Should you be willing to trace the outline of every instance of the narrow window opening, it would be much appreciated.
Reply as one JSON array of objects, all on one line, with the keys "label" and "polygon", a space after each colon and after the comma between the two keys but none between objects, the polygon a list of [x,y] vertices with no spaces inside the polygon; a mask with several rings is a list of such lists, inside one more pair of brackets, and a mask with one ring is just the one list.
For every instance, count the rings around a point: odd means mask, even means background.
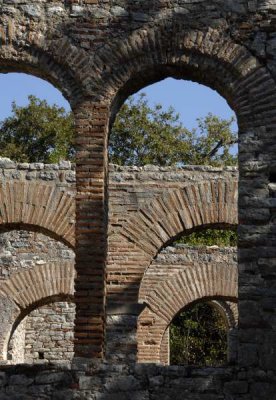
[{"label": "narrow window opening", "polygon": [[274,169],[270,171],[269,178],[269,182],[272,183],[276,184],[276,170]]},{"label": "narrow window opening", "polygon": [[[268,185],[269,191],[269,197],[272,198],[276,198],[276,169],[274,168],[270,170],[269,177],[269,187]],[[272,210],[274,214],[275,209],[274,207]]]},{"label": "narrow window opening", "polygon": [[44,352],[40,351],[39,353],[38,351],[38,355],[40,360],[44,360]]}]

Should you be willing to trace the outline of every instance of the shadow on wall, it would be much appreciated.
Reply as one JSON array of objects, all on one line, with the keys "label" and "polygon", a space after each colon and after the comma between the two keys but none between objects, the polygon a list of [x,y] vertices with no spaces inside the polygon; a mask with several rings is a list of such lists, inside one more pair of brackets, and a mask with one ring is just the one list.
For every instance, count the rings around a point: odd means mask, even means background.
[{"label": "shadow on wall", "polygon": [[74,371],[54,366],[18,366],[14,368],[1,367],[1,372],[5,374],[5,382],[0,388],[1,400],[21,399],[36,400],[42,398],[46,400],[71,400],[77,397],[81,399],[93,396],[100,400],[111,400],[115,398],[125,400],[165,400],[170,399],[183,400],[183,393],[188,400],[207,398],[214,400],[222,400],[222,387],[230,381],[233,373],[232,369],[216,368],[209,368],[201,369],[190,367],[166,367],[140,364],[133,367],[119,364],[97,365],[88,362],[80,364],[76,362],[74,366]]}]

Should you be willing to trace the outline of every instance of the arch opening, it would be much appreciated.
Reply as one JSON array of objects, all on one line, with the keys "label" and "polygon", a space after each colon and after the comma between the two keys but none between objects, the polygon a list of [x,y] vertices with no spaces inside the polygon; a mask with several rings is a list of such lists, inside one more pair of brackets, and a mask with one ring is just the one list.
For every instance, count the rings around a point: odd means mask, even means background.
[{"label": "arch opening", "polygon": [[[192,365],[204,367],[207,366],[221,366],[227,364],[228,356],[228,341],[227,339],[231,326],[229,326],[230,318],[233,319],[228,310],[228,316],[222,304],[218,307],[215,301],[200,301],[189,305],[175,316],[167,329],[169,337],[169,347],[170,351],[169,358],[169,364],[174,365]],[[162,339],[162,347],[166,343]]]},{"label": "arch opening", "polygon": [[[78,99],[81,89],[73,97],[74,87],[73,81],[67,80],[66,74],[59,80],[53,64],[49,75],[31,66],[25,69],[24,63],[11,65],[0,62],[0,85],[6,95],[1,98],[0,127],[0,163],[1,167],[0,204],[0,258],[5,263],[0,266],[4,276],[1,282],[0,289],[3,298],[11,302],[9,313],[9,320],[3,328],[0,359],[6,360],[13,352],[7,348],[15,334],[14,348],[22,348],[19,342],[25,334],[23,328],[33,307],[39,307],[43,302],[67,300],[71,301],[74,292],[75,204],[76,185],[75,166],[70,162],[75,160],[74,127],[74,117],[70,106]],[[43,355],[36,351],[33,362]],[[12,357],[22,362],[22,355]],[[62,88],[62,93],[55,88]]]},{"label": "arch opening", "polygon": [[20,53],[19,57],[16,60],[8,58],[4,56],[0,57],[0,77],[10,75],[18,75],[25,76],[30,79],[35,78],[38,82],[38,80],[46,82],[61,92],[65,99],[69,102],[72,107],[78,101],[82,94],[82,89],[78,81],[77,83],[76,81],[74,72],[67,64],[66,69],[62,65],[55,62],[52,57],[45,53],[36,49],[36,51],[30,47]]},{"label": "arch opening", "polygon": [[[53,163],[65,160],[69,160],[70,155],[73,150],[73,136],[74,132],[73,121],[73,117],[69,103],[57,89],[48,82],[34,76],[21,73],[9,73],[4,75],[0,73],[0,84],[6,94],[1,100],[0,124],[0,135],[1,151],[0,156],[9,158],[16,162],[39,163]],[[71,148],[67,151],[66,146]]]},{"label": "arch opening", "polygon": [[[196,117],[188,123],[189,127],[185,128],[185,111],[180,120],[175,111],[156,105],[159,95],[159,104],[170,89],[164,87],[169,82],[165,80],[158,84],[162,87],[152,100],[144,97],[140,92],[137,97],[124,104],[115,119],[115,114],[111,119],[111,130],[109,147],[110,161],[121,165],[124,172],[124,166],[139,166],[145,179],[151,182],[151,192],[147,191],[143,188],[129,196],[129,204],[137,204],[137,211],[123,216],[121,221],[117,221],[118,226],[122,225],[120,233],[125,241],[131,243],[133,251],[129,256],[130,269],[137,254],[141,252],[141,258],[137,262],[140,271],[134,276],[134,271],[129,281],[134,282],[123,290],[133,293],[139,285],[139,304],[146,303],[150,310],[154,300],[147,287],[151,279],[156,286],[161,273],[163,279],[170,279],[170,273],[157,271],[147,276],[151,263],[155,261],[161,251],[185,234],[186,236],[209,228],[225,230],[235,229],[237,224],[237,187],[236,170],[233,164],[237,163],[237,146],[230,120],[233,114],[225,100],[206,87],[194,84],[197,89],[203,88],[223,104],[224,114],[216,119],[209,116],[204,119],[203,113],[199,113],[200,119],[197,132],[193,124],[197,123]],[[160,362],[160,357],[150,350],[151,336],[150,327],[147,332],[140,326],[138,320],[138,362]],[[159,75],[154,73],[147,83],[155,82],[168,76],[179,78],[176,88],[183,94],[181,88],[182,78],[193,79],[188,70],[177,73],[164,69],[164,74]],[[113,105],[114,115],[130,91],[134,92],[146,83],[143,79],[138,82],[128,82],[125,87],[126,91],[119,94]],[[111,270],[112,279],[107,287],[111,300],[118,298],[117,289],[114,284],[114,275]],[[225,148],[221,148],[219,136],[214,134],[214,130],[220,128],[222,135],[228,134],[229,142],[225,141]],[[188,164],[199,165],[191,169],[192,173],[188,171]],[[164,145],[170,129],[170,140]],[[173,146],[177,158],[170,151]],[[153,164],[152,170],[144,165]],[[189,83],[191,92],[193,91],[193,84]],[[206,144],[206,149],[201,152],[202,146]],[[157,156],[158,151],[162,152],[161,157]],[[231,167],[224,172],[224,166]],[[168,190],[168,185],[172,185],[172,190]],[[141,274],[141,261],[144,269]],[[183,173],[182,178],[176,175]],[[114,235],[115,244],[118,238]],[[177,168],[184,172],[176,172]],[[153,84],[150,91],[155,89]],[[212,167],[203,167],[210,164]],[[141,280],[139,284],[138,273]],[[212,144],[207,140],[212,139]],[[228,186],[229,177],[231,181]]]},{"label": "arch opening", "polygon": [[[74,262],[75,256],[74,252],[71,248],[43,233],[23,230],[11,230],[9,231],[0,233],[0,272],[1,282],[0,286],[1,300],[0,306],[3,313],[7,314],[6,318],[1,327],[0,337],[1,343],[1,348],[0,359],[5,360],[10,363],[8,348],[10,340],[16,330],[20,338],[25,335],[22,322],[34,309],[55,301],[72,301],[74,292]],[[14,346],[14,349],[19,348],[23,351],[21,346],[16,338]],[[22,358],[15,356],[13,357],[19,362]]]},{"label": "arch opening", "polygon": [[[238,318],[237,299],[238,295],[237,276],[237,236],[235,231],[208,230],[205,237],[202,228],[198,234],[192,234],[190,238],[186,236],[161,250],[145,272],[140,288],[139,299],[146,305],[138,319],[138,362],[157,362],[165,365],[172,364],[191,364],[199,366],[216,366],[236,361],[236,341],[235,336]],[[221,233],[226,234],[220,238]],[[218,247],[218,240],[221,239]]]},{"label": "arch opening", "polygon": [[[168,79],[168,78],[172,78],[178,81],[186,80],[203,85],[217,91],[227,102],[232,109],[239,115],[239,111],[237,107],[232,90],[232,85],[225,86],[222,81],[227,80],[231,82],[233,78],[229,72],[220,65],[216,64],[215,60],[208,59],[208,61],[202,64],[200,69],[198,65],[193,65],[189,66],[185,65],[185,57],[183,57],[183,62],[180,61],[178,65],[171,66],[167,65],[156,65],[153,67],[148,67],[131,76],[131,77],[119,90],[113,101],[111,109],[111,127],[119,110],[129,96],[131,96],[149,86]],[[214,75],[214,70],[219,69],[221,73],[215,76]],[[204,61],[204,56],[200,58]]]},{"label": "arch opening", "polygon": [[170,166],[201,165],[237,165],[237,129],[236,119],[233,112],[223,97],[213,90],[203,85],[181,79],[176,83],[175,79],[169,78],[162,81],[156,80],[154,84],[147,87],[143,86],[142,90],[129,97],[116,111],[116,115],[111,120],[109,155],[111,163],[126,166],[141,166],[150,164],[162,167]]},{"label": "arch opening", "polygon": [[22,312],[14,324],[8,341],[7,356],[8,363],[13,364],[20,364],[24,363],[33,364],[66,361],[70,362],[74,355],[74,346],[73,344],[74,334],[75,305],[72,296],[52,296],[38,302]]}]

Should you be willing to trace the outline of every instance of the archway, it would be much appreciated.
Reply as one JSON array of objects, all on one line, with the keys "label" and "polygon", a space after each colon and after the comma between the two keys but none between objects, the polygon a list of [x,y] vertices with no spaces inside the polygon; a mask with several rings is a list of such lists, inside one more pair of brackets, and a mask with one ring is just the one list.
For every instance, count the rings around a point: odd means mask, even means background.
[{"label": "archway", "polygon": [[[7,357],[8,344],[12,335],[25,317],[34,309],[44,304],[50,303],[54,301],[58,301],[63,298],[67,299],[72,297],[74,293],[74,284],[75,270],[73,262],[52,262],[44,263],[28,270],[15,273],[8,279],[1,284],[0,291],[2,301],[1,306],[5,307],[5,302],[9,301],[14,306],[15,310],[12,315],[6,323],[2,325],[1,340],[3,347],[1,350],[1,357],[5,360]],[[10,306],[9,309],[13,310]]]},{"label": "archway", "polygon": [[[114,74],[110,81],[110,87],[117,95],[113,102],[113,119],[119,107],[129,95],[150,83],[152,83],[169,76],[194,80],[208,85],[225,97],[237,114],[239,125],[240,147],[242,154],[246,154],[246,138],[260,134],[258,122],[252,119],[255,109],[258,109],[257,101],[249,96],[251,86],[258,82],[258,92],[267,98],[269,104],[269,91],[264,90],[262,83],[269,79],[271,85],[275,88],[273,80],[246,49],[235,44],[211,30],[207,33],[198,31],[190,32],[176,32],[176,39],[170,47],[170,51],[166,51],[166,33],[162,32],[161,34],[157,28],[145,34],[145,42],[134,32],[132,36],[133,41],[128,42],[128,54],[133,50],[133,58],[128,57],[128,63],[116,64],[118,75]],[[152,217],[146,208],[146,214],[141,216],[143,229],[136,225],[136,220],[125,214],[126,221],[119,230],[114,229],[114,236],[110,238],[110,246],[112,250],[110,254],[111,264],[111,271],[116,268],[121,272],[116,275],[111,272],[112,282],[108,290],[109,294],[108,303],[119,303],[121,296],[122,302],[137,303],[137,287],[142,279],[142,274],[148,266],[158,250],[168,238],[173,237],[163,230],[163,226],[153,227]],[[157,37],[158,49],[147,45],[147,37]],[[116,264],[116,253],[113,249],[115,245],[119,247],[118,254],[118,261]],[[125,251],[127,255],[127,262],[119,257]],[[236,212],[236,225],[238,219],[237,204],[235,202]],[[125,270],[132,271],[131,277],[124,272]],[[211,36],[213,41],[211,46],[207,45]],[[125,225],[131,232],[124,233]],[[264,179],[267,179],[267,169],[264,173]],[[146,238],[143,243],[139,242],[142,237]],[[121,54],[118,47],[118,59]],[[249,182],[246,190],[250,190]],[[172,198],[174,202],[179,200]],[[178,214],[175,218],[178,222]],[[157,32],[161,35],[155,36]],[[238,186],[236,183],[236,194]]]},{"label": "archway", "polygon": [[12,180],[1,183],[0,190],[0,230],[5,231],[17,228],[42,231],[58,240],[62,241],[73,249],[75,242],[75,203],[74,196],[62,190],[58,181],[53,184],[46,184],[39,179],[35,182],[29,182],[24,178],[17,182]]},{"label": "archway", "polygon": [[75,305],[71,296],[62,296],[58,295],[45,299],[41,299],[41,301],[26,312],[24,318],[20,318],[16,327],[13,331],[9,340],[8,346],[7,359],[10,364],[26,364],[57,362],[71,362],[74,355],[74,347],[73,345],[74,333]]},{"label": "archway", "polygon": [[[218,311],[219,315],[214,314],[214,319],[210,325],[211,331],[206,338],[206,334],[196,342],[196,346],[204,347],[207,343],[206,339],[210,340],[213,333],[215,334],[215,341],[214,345],[217,355],[210,360],[207,360],[204,354],[204,363],[209,362],[217,364],[226,363],[235,363],[237,359],[237,335],[238,313],[238,307],[237,303],[226,301],[214,300],[209,302],[204,302],[198,303],[202,311],[204,312],[204,308],[201,307],[209,304],[213,309]],[[187,358],[183,357],[183,355],[179,357],[179,350],[185,350],[186,356],[187,346],[189,351],[189,335],[184,338],[181,329],[185,320],[185,328],[197,328],[193,321],[195,311],[192,304],[192,318],[191,320],[185,311],[184,314],[184,320],[180,321],[180,326],[177,322],[176,341],[174,348],[177,356],[177,362],[182,364],[187,362]],[[164,334],[162,339],[160,353],[160,363],[163,365],[173,364],[172,356],[171,329],[171,325],[169,325]],[[224,350],[221,354],[221,344]],[[197,349],[194,353],[195,357],[197,354]],[[196,331],[196,335],[198,339],[198,332]],[[180,345],[180,349],[176,347]],[[203,317],[205,321],[205,315]],[[221,316],[221,319],[217,318]]]},{"label": "archway", "polygon": [[[63,121],[66,130],[68,125],[70,106],[61,93],[46,81],[38,78],[47,76],[50,81],[55,83],[51,77],[52,71],[48,75],[38,68],[29,65],[26,71],[23,63],[17,67],[8,63],[4,66],[0,65],[0,72],[7,72],[0,75],[0,84],[6,94],[1,100],[1,141],[0,162],[1,166],[0,187],[0,224],[2,273],[1,290],[2,295],[1,310],[7,302],[11,304],[5,312],[9,314],[1,329],[1,358],[6,360],[9,337],[16,326],[16,322],[30,302],[39,302],[41,298],[51,296],[51,292],[59,291],[59,276],[69,274],[74,264],[72,252],[75,244],[75,186],[71,175],[71,182],[69,187],[70,176],[73,172],[70,162],[64,162],[57,165],[46,165],[41,158],[32,159],[35,153],[34,148],[30,146],[31,152],[24,152],[29,142],[33,145],[37,142],[45,147],[44,156],[50,154],[53,149],[52,145],[61,130]],[[63,264],[62,251],[68,253],[64,271],[56,269],[54,260],[60,258],[59,263]],[[45,289],[51,279],[55,279],[57,286]],[[63,290],[68,290],[65,277]],[[68,115],[61,106],[55,104],[61,104],[67,108]],[[5,147],[3,136],[9,144]],[[11,71],[21,71],[17,75]],[[26,75],[25,71],[35,75]],[[45,135],[41,138],[42,130]],[[26,291],[30,292],[26,298]],[[43,99],[47,97],[48,103]],[[66,88],[64,92],[68,96]],[[56,136],[52,133],[56,130]]]},{"label": "archway", "polygon": [[211,302],[199,302],[181,311],[172,321],[169,327],[170,339],[170,365],[185,365],[208,366],[217,366],[226,365],[227,361],[227,339],[228,327],[225,320],[226,319]]},{"label": "archway", "polygon": [[[183,236],[177,241],[161,250],[151,263],[145,272],[140,286],[139,301],[147,309],[152,310],[152,301],[156,301],[158,291],[160,286],[170,284],[162,294],[163,298],[158,305],[159,310],[167,307],[171,308],[171,304],[166,304],[166,296],[171,297],[171,302],[178,301],[182,294],[174,292],[176,285],[175,279],[180,281],[181,289],[185,294],[188,285],[198,286],[196,274],[190,282],[185,275],[180,279],[181,274],[190,269],[191,273],[196,269],[204,268],[207,262],[213,271],[213,276],[215,288],[219,287],[220,275],[216,272],[222,267],[237,271],[237,259],[236,236],[233,231],[228,232],[214,229],[204,230],[197,232],[196,230],[193,235]],[[171,321],[162,337],[159,362],[166,365],[170,363],[170,341],[174,338],[172,344],[174,348],[178,344],[184,345],[183,338],[179,336],[180,332],[187,338],[185,327],[187,323],[192,327],[198,323],[194,318],[201,317],[206,327],[206,337],[199,338],[194,330],[195,341],[199,346],[204,347],[209,334],[213,330],[213,337],[221,341],[220,334],[226,329],[221,329],[222,326],[232,331],[236,326],[238,316],[235,304],[222,301],[212,301],[205,304],[201,297],[201,290],[206,290],[205,285],[208,285],[210,278],[206,275],[200,285],[200,290],[195,289],[199,299],[195,303],[199,302],[198,308],[190,310],[186,306],[187,312],[183,311],[173,331],[173,336],[170,336],[170,325],[174,323]],[[142,325],[147,325],[145,320],[140,320],[141,315],[138,320],[137,331],[142,333],[138,335],[138,352],[145,340],[142,332],[147,330]],[[204,315],[201,311],[206,306],[213,325],[208,327],[208,320],[205,324]],[[228,348],[228,359],[232,361],[234,354],[234,349],[232,344]],[[221,362],[221,360],[211,357],[197,362]],[[216,246],[217,241],[222,233],[224,242],[223,247]],[[223,347],[228,347],[224,331],[224,338]],[[143,353],[139,352],[138,359],[140,354],[143,363]],[[179,312],[181,312],[181,307],[179,303]],[[211,308],[207,306],[210,302]],[[237,285],[237,281],[232,283]],[[203,351],[199,347],[199,352]],[[222,354],[218,350],[217,354]],[[171,358],[175,361],[175,356]]]},{"label": "archway", "polygon": [[196,301],[205,300],[228,300],[237,302],[238,293],[237,278],[237,269],[235,266],[229,267],[221,265],[204,264],[191,266],[176,273],[170,278],[160,282],[148,295],[146,299],[147,304],[145,308],[139,316],[137,337],[138,343],[138,358],[139,362],[161,362],[161,346],[164,335],[169,325],[173,319],[183,308]]}]

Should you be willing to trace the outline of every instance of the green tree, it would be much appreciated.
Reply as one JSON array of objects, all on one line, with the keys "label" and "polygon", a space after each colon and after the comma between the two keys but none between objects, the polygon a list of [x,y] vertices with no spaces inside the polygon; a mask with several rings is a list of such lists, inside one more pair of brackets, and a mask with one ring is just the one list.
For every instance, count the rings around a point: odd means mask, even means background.
[{"label": "green tree", "polygon": [[71,113],[66,112],[65,109],[56,105],[50,106],[45,100],[41,100],[36,97],[31,95],[28,99],[29,101],[27,105],[22,107],[18,106],[14,101],[12,104],[12,115],[0,123],[0,156],[7,157],[19,162],[37,162],[54,163],[63,160],[73,160],[75,153],[73,143],[74,132],[73,125],[73,119]]},{"label": "green tree", "polygon": [[187,130],[180,121],[179,116],[172,107],[165,111],[160,104],[150,107],[145,94],[141,94],[137,97],[131,97],[122,107],[118,114],[112,129],[109,148],[110,162],[121,165],[131,165],[142,166],[146,164],[153,164],[161,166],[193,164],[198,165],[234,165],[237,161],[237,157],[230,152],[231,148],[237,141],[236,133],[232,132],[231,127],[235,117],[226,120],[210,114],[203,118],[198,119],[198,129]]},{"label": "green tree", "polygon": [[237,164],[237,155],[231,153],[232,146],[237,143],[237,133],[232,131],[231,126],[235,119],[233,115],[230,119],[223,119],[210,113],[204,118],[197,118],[198,125],[198,129],[193,130],[193,141],[191,147],[191,164],[199,165],[228,166]]},{"label": "green tree", "polygon": [[237,231],[233,229],[204,229],[206,230],[191,233],[191,235],[183,236],[178,240],[174,243],[178,243],[187,244],[193,246],[211,246],[216,245],[220,247],[232,247],[237,246]]},{"label": "green tree", "polygon": [[[131,97],[122,107],[114,123],[110,137],[109,153],[111,162],[121,165],[138,165],[153,164],[162,166],[191,164],[230,165],[236,163],[236,156],[231,154],[230,149],[236,141],[236,134],[232,132],[231,127],[233,119],[225,120],[211,114],[202,119],[198,119],[198,129],[187,130],[180,121],[179,116],[172,107],[165,111],[160,104],[150,107],[145,94],[141,94],[137,97]],[[41,100],[34,96],[29,96],[29,103],[23,107],[18,106],[14,101],[12,105],[12,115],[0,123],[0,155],[21,162],[58,162],[65,159],[73,160],[75,154],[73,120],[72,114],[67,112],[63,108],[56,105],[50,106],[45,100]]]},{"label": "green tree", "polygon": [[226,323],[219,311],[213,305],[206,303],[198,303],[189,309],[182,312],[174,318],[170,326],[170,360],[171,364],[189,364],[201,366],[218,366],[226,363],[227,355],[227,328]]}]

